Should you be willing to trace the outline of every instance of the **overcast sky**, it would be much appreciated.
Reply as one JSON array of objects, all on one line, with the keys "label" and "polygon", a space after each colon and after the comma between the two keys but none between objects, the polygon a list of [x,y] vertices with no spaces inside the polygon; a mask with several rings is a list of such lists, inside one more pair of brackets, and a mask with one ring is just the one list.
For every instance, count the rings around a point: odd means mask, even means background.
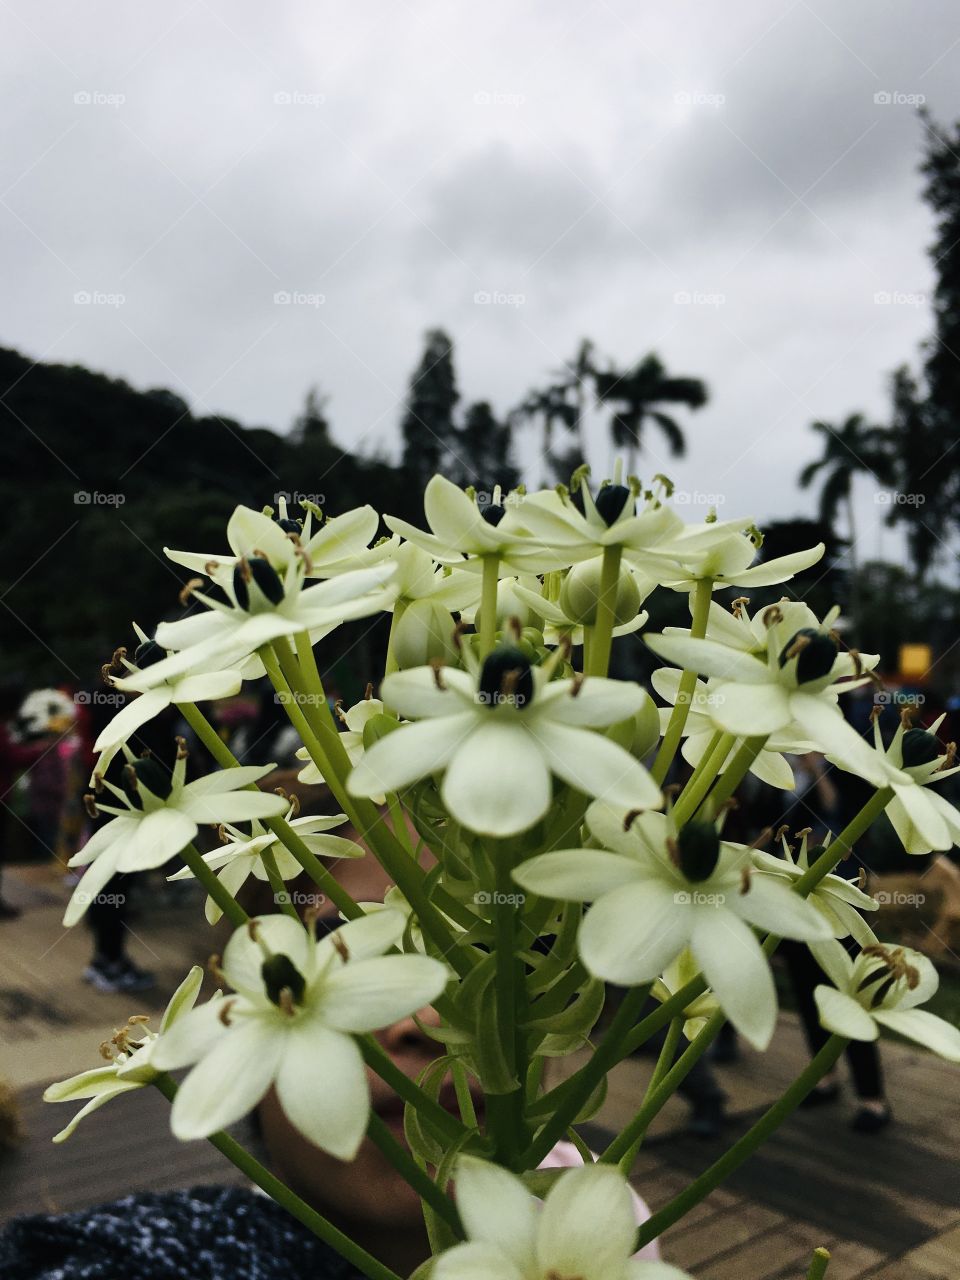
[{"label": "overcast sky", "polygon": [[[456,339],[461,392],[507,410],[589,336],[602,354],[622,363],[656,348],[673,371],[705,377],[712,402],[689,421],[690,460],[669,464],[653,435],[640,471],[668,470],[688,492],[719,497],[721,516],[749,511],[761,520],[806,510],[795,476],[817,447],[807,422],[859,410],[885,415],[888,372],[916,354],[931,325],[930,218],[920,200],[918,94],[941,121],[960,117],[960,13],[954,0],[886,0],[641,3],[637,0],[448,3],[254,3],[249,0],[170,0],[164,5],[8,1],[0,10],[4,146],[0,251],[4,296],[0,341],[40,360],[79,362],[144,387],[171,386],[198,411],[286,430],[312,382],[328,392],[336,437],[348,448],[397,452],[400,403],[426,327],[442,324]],[[897,549],[867,480],[857,493],[866,555]],[[598,418],[591,458],[604,469],[611,453]],[[531,480],[539,479],[533,430],[522,448]]]}]

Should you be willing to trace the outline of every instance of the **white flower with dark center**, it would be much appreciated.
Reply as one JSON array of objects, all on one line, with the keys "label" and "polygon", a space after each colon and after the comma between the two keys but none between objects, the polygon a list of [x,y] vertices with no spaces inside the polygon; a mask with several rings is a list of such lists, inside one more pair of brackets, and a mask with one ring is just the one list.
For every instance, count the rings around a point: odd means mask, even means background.
[{"label": "white flower with dark center", "polygon": [[850,769],[876,786],[883,786],[883,771],[872,749],[845,720],[837,704],[837,695],[864,682],[853,678],[876,663],[877,657],[840,652],[831,629],[839,611],[832,609],[821,624],[803,603],[782,601],[763,612],[760,624],[765,628],[763,653],[753,653],[720,641],[673,632],[646,636],[646,643],[660,658],[714,678],[707,713],[714,726],[745,737],[795,733],[797,725],[823,752],[844,757]]},{"label": "white flower with dark center", "polygon": [[934,996],[939,984],[939,976],[931,961],[920,953],[907,948],[875,944],[865,947],[854,961],[839,942],[832,940],[811,946],[811,951],[834,986],[819,985],[814,992],[822,1027],[847,1038],[866,1041],[877,1040],[880,1025],[919,1043],[949,1061],[960,1062],[960,1030],[942,1019],[918,1007]]},{"label": "white flower with dark center", "polygon": [[[385,713],[383,700],[372,697],[372,686],[368,686],[366,696],[346,711],[342,710],[339,704],[335,708],[338,718],[345,727],[340,733],[340,741],[351,763],[354,767],[364,755],[364,727],[371,719]],[[305,784],[316,785],[324,783],[326,779],[310,757],[309,752],[304,746],[295,751],[297,759],[307,762],[298,774],[298,779]],[[376,803],[383,804],[385,800],[383,794],[371,797]]]},{"label": "white flower with dark center", "polygon": [[[820,880],[807,899],[825,920],[834,938],[841,939],[851,935],[862,947],[877,942],[873,931],[861,913],[878,909],[878,903],[864,892],[858,885],[830,872]],[[824,852],[826,846],[820,846],[808,851],[808,831],[799,832],[794,838],[800,841],[798,851],[787,841],[785,830],[780,833],[783,857],[757,849],[753,851],[753,866],[773,876],[778,876],[792,884],[803,875],[820,854]]]},{"label": "white flower with dark center", "polygon": [[513,495],[502,498],[499,487],[494,490],[492,503],[482,506],[457,486],[440,475],[434,475],[428,483],[424,495],[424,513],[431,532],[426,532],[398,518],[386,515],[384,519],[389,528],[426,552],[441,564],[466,565],[465,555],[475,557],[496,556],[501,562],[519,572],[539,572],[560,567],[567,563],[561,553],[547,543],[516,529],[512,515],[518,503]]},{"label": "white flower with dark center", "polygon": [[276,765],[248,766],[219,770],[186,784],[186,753],[181,744],[172,772],[152,757],[135,758],[129,748],[123,747],[128,763],[124,772],[124,789],[99,778],[100,787],[112,793],[122,805],[105,805],[98,797],[93,806],[95,812],[113,815],[113,820],[100,827],[67,864],[86,868],[67,906],[63,924],[68,927],[76,923],[115,873],[149,870],[161,866],[194,839],[201,823],[239,822],[282,815],[288,804],[281,796],[243,789],[270,773]]},{"label": "white flower with dark center", "polygon": [[[269,881],[269,874],[263,860],[266,853],[273,856],[280,878],[285,882],[296,880],[303,872],[302,865],[285,846],[280,838],[258,821],[252,820],[250,834],[246,834],[230,823],[221,824],[222,846],[203,855],[204,862],[218,874],[218,879],[230,895],[235,898],[250,875],[263,882]],[[364,857],[366,851],[354,841],[327,833],[347,822],[346,814],[297,816],[297,807],[292,803],[286,815],[287,823],[315,856],[335,859]],[[222,917],[222,909],[208,896],[205,906],[206,919],[214,925]],[[186,867],[168,878],[175,881],[193,878],[192,869]]]},{"label": "white flower with dark center", "polygon": [[[722,525],[724,533],[710,545],[705,545],[699,536],[701,527],[689,526],[672,542],[668,550],[660,557],[661,563],[659,581],[665,586],[678,591],[689,590],[700,580],[712,578],[715,590],[737,587],[760,587],[783,583],[815,564],[823,557],[825,550],[823,542],[805,551],[792,553],[754,565],[761,539],[756,531],[744,532],[740,521]],[[658,558],[654,547],[652,554],[645,557],[639,566],[649,573],[651,560]]]},{"label": "white flower with dark center", "polygon": [[390,733],[368,748],[346,782],[351,794],[370,797],[406,787],[422,778],[443,772],[442,800],[451,815],[474,832],[507,837],[528,829],[548,812],[552,799],[551,774],[583,793],[631,808],[658,807],[663,798],[647,771],[623,749],[594,730],[624,720],[644,705],[646,692],[636,684],[594,677],[550,681],[548,669],[533,667],[522,651],[506,647],[493,650],[478,671],[469,672],[437,667],[419,668],[387,676],[381,689],[385,703],[416,722]]},{"label": "white flower with dark center", "polygon": [[[548,644],[555,644],[566,638],[574,646],[584,643],[585,627],[596,623],[601,591],[602,559],[595,558],[574,564],[562,577],[555,599],[547,594],[548,586],[533,580],[509,580],[499,583],[508,602],[511,595],[516,597],[521,624],[526,625],[523,614],[532,615],[531,621],[544,621],[544,636]],[[614,610],[613,637],[634,633],[646,623],[648,615],[640,606],[656,584],[652,582],[641,582],[639,576],[626,567],[622,567],[619,574]]]},{"label": "white flower with dark center", "polygon": [[[130,662],[123,649],[114,654],[114,662],[103,668],[104,679],[112,687],[133,696],[101,731],[94,745],[94,750],[99,756],[95,771],[104,774],[120,747],[139,729],[171,705],[214,700],[235,695],[242,688],[243,672],[237,668],[223,669],[217,661],[201,663],[191,672],[154,685],[148,674],[149,668],[167,657],[167,653],[134,622],[139,643]],[[119,669],[127,674],[114,674]]]},{"label": "white flower with dark center", "polygon": [[[941,745],[936,734],[945,717],[941,715],[928,730],[910,726],[910,714],[904,716],[889,746],[884,750],[879,724],[879,714],[874,714],[875,762],[883,780],[879,785],[891,787],[895,794],[885,811],[907,853],[925,854],[933,850],[945,851],[960,843],[960,811],[943,796],[932,788],[960,771],[960,766],[955,766],[956,744]],[[826,752],[830,761],[845,771],[860,772],[841,753]]]},{"label": "white flower with dark center", "polygon": [[437,1257],[431,1272],[432,1280],[691,1280],[686,1274],[667,1264],[633,1258],[637,1224],[629,1185],[614,1167],[597,1164],[566,1170],[555,1180],[541,1205],[515,1175],[492,1163],[464,1156],[457,1163],[455,1184],[457,1205],[468,1239]]},{"label": "white flower with dark center", "polygon": [[726,1015],[750,1042],[762,1050],[769,1042],[776,1022],[776,994],[769,966],[752,926],[803,941],[827,938],[830,932],[819,913],[780,879],[752,868],[750,848],[721,841],[713,824],[691,821],[677,834],[668,815],[650,812],[635,817],[597,802],[587,810],[587,825],[603,849],[570,849],[538,855],[516,867],[513,878],[528,891],[561,901],[593,902],[581,926],[578,940],[581,957],[590,974],[619,985],[634,986],[658,978],[687,946]]},{"label": "white flower with dark center", "polygon": [[[135,1016],[129,1019],[125,1027],[115,1032],[112,1040],[101,1045],[101,1055],[110,1061],[106,1064],[51,1085],[44,1091],[43,1100],[49,1102],[87,1101],[67,1125],[52,1138],[53,1143],[61,1143],[71,1136],[82,1119],[120,1094],[144,1087],[156,1076],[157,1071],[152,1062],[153,1051],[159,1036],[147,1028],[149,1017]],[[203,970],[195,965],[175,992],[163,1013],[160,1025],[160,1035],[194,1006],[203,978]]]},{"label": "white flower with dark center", "polygon": [[264,558],[282,575],[292,564],[301,563],[309,576],[326,578],[362,566],[360,560],[377,530],[380,518],[371,506],[358,508],[328,520],[313,532],[312,512],[308,509],[302,522],[290,516],[285,498],[280,496],[276,517],[240,505],[231,515],[226,531],[231,553],[223,555],[185,552],[164,548],[168,558],[193,572],[207,576],[222,586],[229,586],[238,562],[256,557]]},{"label": "white flower with dark center", "polygon": [[154,1049],[153,1064],[165,1070],[192,1066],[174,1101],[170,1120],[174,1135],[185,1140],[205,1137],[235,1122],[252,1110],[272,1086],[290,1123],[315,1144],[340,1160],[353,1160],[366,1131],[370,1112],[370,1094],[363,1059],[354,1036],[383,1028],[430,1004],[442,992],[450,973],[438,960],[419,955],[383,955],[403,935],[404,917],[389,910],[353,920],[320,939],[287,915],[262,916],[234,933],[223,954],[222,975],[236,994],[197,1008],[176,1023]]},{"label": "white flower with dark center", "polygon": [[403,609],[406,605],[420,601],[430,601],[453,611],[462,611],[477,604],[480,596],[480,581],[477,575],[453,564],[439,564],[434,557],[413,542],[404,542],[395,534],[372,548],[370,552],[371,562],[390,561],[396,565],[396,572],[390,583],[391,592],[395,593],[393,601],[384,607],[388,610]]}]

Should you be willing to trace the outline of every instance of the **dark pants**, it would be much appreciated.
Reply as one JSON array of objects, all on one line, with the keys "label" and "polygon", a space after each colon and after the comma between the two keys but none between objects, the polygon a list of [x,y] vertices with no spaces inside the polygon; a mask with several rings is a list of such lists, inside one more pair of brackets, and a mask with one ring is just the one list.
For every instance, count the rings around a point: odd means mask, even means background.
[{"label": "dark pants", "polygon": [[[815,986],[830,982],[805,944],[794,941],[784,940],[778,949],[785,959],[797,1007],[811,1056],[815,1055],[829,1039],[829,1033],[820,1025],[814,995]],[[883,1082],[879,1052],[876,1042],[851,1040],[845,1052],[857,1095],[862,1099],[877,1099],[883,1097]],[[847,940],[847,947],[852,945],[851,940]]]},{"label": "dark pants", "polygon": [[123,959],[125,953],[127,906],[130,876],[120,873],[112,878],[89,905],[86,915],[87,922],[93,934],[95,946],[95,959],[108,963],[114,963]]}]

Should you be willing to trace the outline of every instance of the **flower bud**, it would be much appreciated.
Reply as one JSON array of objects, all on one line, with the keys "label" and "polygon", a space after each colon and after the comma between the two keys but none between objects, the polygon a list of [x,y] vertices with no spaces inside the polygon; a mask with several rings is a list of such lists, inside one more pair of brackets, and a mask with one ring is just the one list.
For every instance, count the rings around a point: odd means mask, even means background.
[{"label": "flower bud", "polygon": [[261,974],[268,997],[274,1004],[280,1006],[282,1002],[281,998],[283,990],[289,990],[294,1003],[298,1004],[302,1002],[306,984],[305,980],[288,956],[284,954],[274,954],[265,959],[261,966]]},{"label": "flower bud", "polygon": [[[526,629],[532,624],[542,623],[541,619],[515,591],[517,580],[509,577],[499,580],[497,591],[496,612],[496,630],[503,630],[513,618],[518,620],[522,629]],[[482,609],[478,608],[475,615],[474,621],[478,631],[482,625]]]},{"label": "flower bud", "polygon": [[837,644],[830,636],[813,628],[801,628],[785,645],[779,657],[779,664],[782,669],[791,658],[797,658],[796,674],[798,683],[803,684],[823,677],[829,674],[837,657]]},{"label": "flower bud", "polygon": [[633,734],[629,749],[632,755],[638,759],[643,759],[658,745],[660,737],[660,721],[659,710],[651,697],[647,693],[643,706],[632,716]]},{"label": "flower bud", "polygon": [[[273,567],[264,557],[254,556],[247,559],[241,559],[234,568],[233,583],[234,593],[239,607],[249,611],[252,602],[256,605],[264,600],[276,606],[282,601],[284,594],[283,582]],[[251,584],[254,592],[251,597]],[[263,599],[258,601],[258,594]]]},{"label": "flower bud", "polygon": [[532,702],[534,694],[534,685],[531,662],[519,649],[505,646],[494,650],[484,661],[479,682],[478,701],[490,707],[511,705],[521,710]]},{"label": "flower bud", "polygon": [[931,763],[944,753],[938,740],[934,734],[919,728],[911,728],[904,733],[901,743],[903,766],[909,768],[925,765]]},{"label": "flower bud", "polygon": [[623,515],[625,508],[631,497],[631,490],[625,486],[617,484],[604,485],[598,492],[594,504],[598,513],[608,526],[612,526]]},{"label": "flower bud", "polygon": [[399,669],[405,669],[425,665],[435,659],[450,665],[458,665],[458,655],[454,640],[456,626],[450,612],[442,605],[426,598],[410,602],[395,624],[392,640],[392,652]]},{"label": "flower bud", "polygon": [[702,822],[689,822],[679,833],[677,839],[677,861],[679,868],[688,881],[696,883],[706,880],[713,874],[719,860],[720,850],[720,841],[716,830],[712,823]]},{"label": "flower bud", "polygon": [[[560,593],[559,606],[566,616],[579,625],[595,625],[601,585],[602,562],[599,557],[573,566],[566,576]],[[619,571],[614,609],[614,626],[620,626],[633,620],[639,611],[641,603],[640,591],[634,578],[627,568],[623,567]]]}]

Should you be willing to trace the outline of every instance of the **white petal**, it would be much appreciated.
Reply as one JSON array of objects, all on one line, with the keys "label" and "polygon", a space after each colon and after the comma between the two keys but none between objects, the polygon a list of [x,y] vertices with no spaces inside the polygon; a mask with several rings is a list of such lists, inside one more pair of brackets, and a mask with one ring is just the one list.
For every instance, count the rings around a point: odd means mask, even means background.
[{"label": "white petal", "polygon": [[928,850],[942,851],[952,848],[953,840],[945,822],[935,806],[930,802],[928,790],[914,783],[893,786],[896,796],[908,816],[915,831]]},{"label": "white petal", "polygon": [[364,550],[375,536],[379,523],[379,516],[372,506],[366,505],[346,512],[330,520],[315,534],[310,538],[305,548],[310,563],[322,571],[325,561],[340,560],[347,556],[357,555]]},{"label": "white petal", "polygon": [[890,1029],[915,1041],[942,1057],[953,1062],[960,1062],[960,1030],[936,1015],[920,1009],[909,1009],[885,1010],[881,1009],[874,1014],[876,1020]]},{"label": "white petal", "polygon": [[882,757],[846,721],[837,705],[814,695],[795,693],[790,698],[792,715],[803,729],[816,741],[821,750],[841,767],[857,774],[877,787],[887,786],[887,775]]},{"label": "white petal", "polygon": [[837,940],[827,940],[811,944],[809,949],[820,967],[838,989],[844,990],[849,987],[853,971],[853,961],[843,946]]},{"label": "white petal", "polygon": [[440,540],[452,548],[462,548],[473,544],[497,546],[498,540],[494,534],[494,527],[484,520],[477,505],[459,487],[440,475],[434,475],[427,484],[424,495],[424,512],[430,528]]},{"label": "white petal", "polygon": [[188,814],[196,823],[210,823],[225,822],[233,824],[258,819],[281,816],[288,809],[289,801],[283,797],[253,790],[207,795],[188,794],[188,787],[179,805],[181,812]]},{"label": "white petal", "polygon": [[636,861],[617,854],[595,849],[570,849],[533,856],[514,870],[513,879],[522,887],[533,893],[563,901],[590,902],[637,879],[640,874]]},{"label": "white petal", "polygon": [[528,1280],[528,1275],[518,1269],[504,1250],[493,1243],[467,1243],[446,1251],[437,1259],[431,1274],[431,1280]]},{"label": "white petal", "polygon": [[631,682],[588,676],[573,695],[570,691],[575,688],[572,681],[552,682],[539,691],[531,709],[538,715],[547,713],[551,721],[573,726],[592,727],[605,727],[626,719],[642,708],[650,697],[640,686]]},{"label": "white petal", "polygon": [[126,741],[138,729],[166,708],[170,703],[169,691],[162,689],[152,689],[136,696],[123,706],[99,734],[94,745],[94,751],[99,754]]},{"label": "white petal", "polygon": [[82,918],[92,901],[102,890],[116,872],[122,847],[117,843],[102,853],[91,863],[75,888],[67,905],[63,920],[64,927],[70,928]]},{"label": "white petal", "polygon": [[222,670],[186,676],[177,682],[173,693],[177,702],[198,702],[219,699],[235,695],[242,688],[242,679],[239,671],[226,671]]},{"label": "white petal", "polygon": [[201,796],[218,795],[235,791],[261,780],[276,768],[276,764],[240,766],[224,769],[217,769],[194,780],[187,784],[184,790],[192,796]]},{"label": "white petal", "polygon": [[825,547],[822,542],[811,549],[782,556],[729,576],[729,581],[732,585],[757,587],[771,585],[787,581],[797,574],[817,563],[824,555]]},{"label": "white petal", "polygon": [[473,831],[496,836],[509,836],[528,829],[546,813],[552,798],[550,775],[542,751],[534,738],[512,718],[515,713],[486,712],[467,739],[456,751],[445,774],[441,792],[444,803],[453,816]]},{"label": "white petal", "polygon": [[622,806],[624,810],[658,808],[663,804],[662,794],[647,770],[623,748],[601,734],[544,720],[537,722],[531,732],[553,773],[581,792],[601,799],[613,807]]},{"label": "white petal", "polygon": [[825,1029],[850,1039],[869,1041],[877,1039],[878,1035],[877,1025],[873,1017],[851,996],[825,985],[818,985],[815,990],[814,994],[821,1024]]},{"label": "white petal", "polygon": [[327,1026],[343,1032],[363,1033],[383,1028],[430,1005],[443,990],[450,975],[444,964],[426,956],[393,955],[350,962],[327,977],[318,999],[317,1012]]},{"label": "white petal", "polygon": [[431,667],[418,667],[406,671],[393,673],[383,679],[382,700],[402,715],[417,719],[427,716],[451,716],[467,708],[477,708],[476,685],[468,674],[452,668],[442,668],[439,684],[435,669]]},{"label": "white petal", "polygon": [[49,1085],[42,1095],[45,1102],[61,1102],[100,1097],[104,1094],[111,1094],[117,1090],[118,1085],[115,1065],[109,1065],[88,1070],[66,1080]]},{"label": "white petal", "polygon": [[262,995],[264,988],[261,971],[266,955],[286,955],[301,974],[308,978],[312,975],[313,955],[313,944],[304,926],[288,915],[272,914],[255,918],[254,925],[262,946],[250,936],[250,927],[245,924],[234,931],[223,953],[222,971],[234,990]]},{"label": "white petal", "polygon": [[228,543],[235,557],[250,556],[256,549],[265,552],[268,559],[276,563],[285,563],[292,558],[292,545],[279,525],[264,513],[243,505],[238,505],[230,517],[226,530]]},{"label": "white petal", "polygon": [[589,1165],[562,1174],[546,1196],[538,1233],[538,1262],[545,1275],[588,1277],[592,1280],[620,1274],[633,1250],[637,1227],[632,1197],[626,1180],[611,1166]]},{"label": "white petal", "polygon": [[696,909],[696,920],[690,940],[691,949],[724,1012],[739,1032],[757,1049],[765,1050],[772,1037],[776,1022],[777,1006],[774,982],[767,960],[753,931],[731,912],[718,907],[703,906]]},{"label": "white petal", "polygon": [[[276,1024],[255,1017],[237,1021],[190,1072],[180,1086],[171,1110],[171,1128],[175,1136],[183,1140],[207,1137],[237,1121],[250,1112],[262,1098],[272,1083],[283,1053],[287,1036]],[[175,1025],[174,1032],[185,1023],[185,1019]]]},{"label": "white petal", "polygon": [[369,797],[403,788],[415,781],[445,768],[454,752],[474,732],[477,721],[475,712],[465,711],[458,714],[406,724],[389,733],[371,746],[348,776],[347,789],[352,795]]},{"label": "white petal", "polygon": [[591,832],[606,848],[611,849],[627,857],[644,859],[649,855],[648,843],[655,849],[664,850],[670,833],[665,815],[650,810],[632,821],[629,830],[624,828],[624,821],[630,811],[624,806],[612,806],[598,799],[587,808],[586,820]]},{"label": "white petal", "polygon": [[711,690],[708,707],[708,712],[714,722],[727,731],[746,736],[760,736],[782,729],[792,718],[787,691],[777,683],[757,684],[721,683]]},{"label": "white petal", "polygon": [[[795,779],[789,763],[779,752],[768,749],[760,751],[750,767],[750,772],[763,782],[778,789],[789,791],[795,790]],[[732,762],[734,755],[733,749],[724,765],[724,769]]]},{"label": "white petal", "polygon": [[457,1165],[455,1188],[457,1205],[469,1240],[498,1246],[508,1253],[520,1272],[526,1275],[534,1266],[538,1216],[534,1198],[519,1179],[501,1167],[476,1158],[462,1157]]},{"label": "white petal", "polygon": [[360,1050],[350,1037],[329,1029],[314,1019],[308,1019],[288,1036],[276,1080],[278,1099],[290,1122],[317,1146],[341,1160],[352,1160],[356,1155],[368,1124],[370,1104],[369,1087]]},{"label": "white petal", "polygon": [[194,965],[169,1000],[161,1020],[160,1029],[161,1033],[180,1018],[188,1011],[194,1007],[198,994],[203,982],[204,972],[201,966]]},{"label": "white petal", "polygon": [[230,1031],[222,1020],[223,1002],[219,999],[213,999],[188,1011],[166,1027],[151,1049],[151,1064],[159,1070],[174,1070],[196,1063],[216,1045]]},{"label": "white petal", "polygon": [[679,635],[646,635],[645,642],[657,655],[680,667],[725,680],[753,684],[765,684],[770,681],[766,663],[757,658],[714,641]]},{"label": "white petal", "polygon": [[149,870],[162,865],[178,853],[193,839],[197,832],[197,824],[191,817],[175,809],[163,808],[147,814],[140,822],[134,840],[115,847],[121,848],[117,869],[124,872]]},{"label": "white petal", "polygon": [[99,825],[89,840],[69,860],[68,867],[86,866],[98,857],[115,842],[121,845],[128,839],[134,838],[141,814],[129,817],[115,817]]},{"label": "white petal", "polygon": [[664,883],[650,880],[608,893],[589,910],[579,932],[578,945],[585,966],[591,974],[620,985],[635,985],[656,978],[686,945],[692,918],[689,911],[676,903],[673,892]]},{"label": "white petal", "polygon": [[329,953],[345,952],[351,961],[379,956],[399,941],[403,934],[406,923],[405,918],[401,911],[382,908],[356,918],[342,925],[332,934],[322,938],[317,947],[317,960],[321,965]]},{"label": "white petal", "polygon": [[803,941],[816,941],[829,938],[830,932],[823,918],[811,903],[792,890],[783,880],[765,876],[763,872],[756,871],[751,875],[747,892],[729,897],[726,905],[750,923],[780,936]]},{"label": "white petal", "polygon": [[52,1141],[58,1144],[70,1137],[84,1118],[104,1105],[114,1097],[131,1090],[143,1087],[142,1084],[130,1082],[115,1082],[114,1087],[90,1099],[73,1117],[65,1127],[52,1137]]}]

